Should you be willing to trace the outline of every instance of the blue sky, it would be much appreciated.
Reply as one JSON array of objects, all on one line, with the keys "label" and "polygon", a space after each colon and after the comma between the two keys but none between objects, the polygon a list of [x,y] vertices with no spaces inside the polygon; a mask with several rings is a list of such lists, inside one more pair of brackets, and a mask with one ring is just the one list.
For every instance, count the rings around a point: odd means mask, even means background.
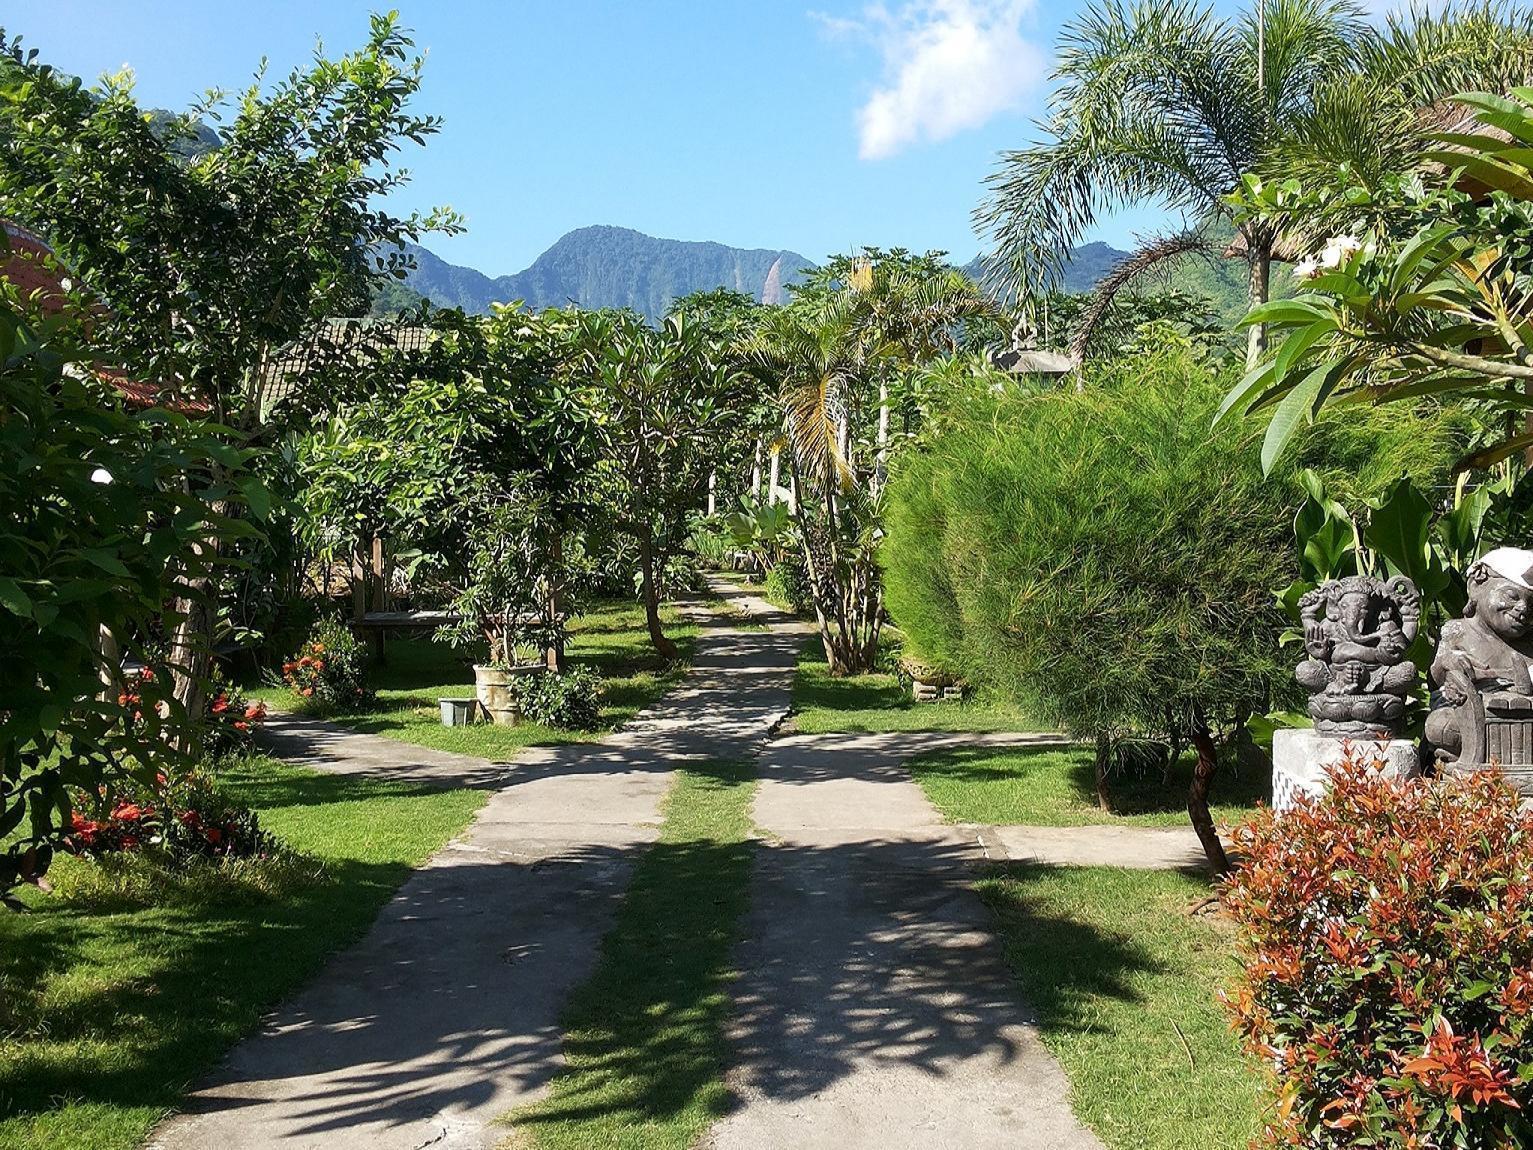
[{"label": "blue sky", "polygon": [[[887,0],[885,4],[646,0],[523,2],[395,0],[428,58],[419,108],[445,116],[444,132],[407,156],[415,179],[394,205],[402,209],[449,203],[469,217],[467,235],[427,242],[444,257],[497,274],[519,270],[567,230],[591,223],[619,224],[662,236],[797,250],[812,259],[866,245],[942,248],[965,260],[979,249],[968,219],[999,150],[1028,143],[1045,104],[1056,32],[1079,5],[1033,0]],[[317,36],[335,53],[361,42],[373,4],[326,0],[230,3],[225,0],[53,0],[47,3],[0,1],[0,23],[51,63],[89,78],[129,64],[144,105],[181,108],[206,87],[244,84],[263,55],[279,73],[308,58]],[[1146,205],[1104,221],[1091,235],[1123,247],[1164,220]]]}]

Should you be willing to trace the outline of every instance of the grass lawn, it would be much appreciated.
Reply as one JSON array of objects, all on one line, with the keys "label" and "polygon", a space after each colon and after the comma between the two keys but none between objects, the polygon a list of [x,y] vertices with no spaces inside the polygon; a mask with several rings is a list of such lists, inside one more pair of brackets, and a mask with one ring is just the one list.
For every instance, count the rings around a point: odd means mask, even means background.
[{"label": "grass lawn", "polygon": [[467,791],[428,791],[407,785],[323,775],[256,757],[227,767],[219,785],[234,798],[261,811],[263,823],[308,858],[288,864],[242,863],[230,872],[172,884],[141,865],[116,873],[65,857],[54,867],[55,894],[26,891],[30,914],[0,913],[0,1145],[10,1150],[125,1150],[138,1145],[154,1122],[281,998],[315,975],[329,955],[360,937],[410,871],[465,826],[486,795]]},{"label": "grass lawn", "polygon": [[660,840],[642,857],[615,924],[604,941],[597,971],[573,996],[564,1014],[566,1070],[553,1081],[549,1098],[512,1116],[512,1146],[553,1150],[685,1150],[727,1109],[729,1094],[723,1080],[728,1054],[724,1033],[734,972],[730,956],[749,897],[752,774],[746,765],[716,763],[683,765],[667,802]]},{"label": "grass lawn", "polygon": [[1020,731],[1037,729],[1016,706],[979,699],[959,702],[915,703],[894,674],[878,673],[842,678],[831,677],[818,637],[807,642],[799,660],[793,688],[793,730],[807,734],[838,732],[871,733],[905,731]]},{"label": "grass lawn", "polygon": [[[464,727],[442,727],[438,703],[443,696],[467,697],[474,694],[472,666],[460,653],[427,637],[387,641],[384,662],[372,670],[372,684],[377,692],[377,703],[370,710],[335,716],[336,721],[354,729],[446,751],[468,754],[501,761],[525,747],[593,740],[621,724],[662,695],[683,676],[701,627],[682,621],[674,607],[662,607],[666,634],[677,642],[682,658],[671,664],[657,656],[650,645],[641,606],[631,601],[604,602],[571,622],[570,663],[594,668],[605,680],[600,729],[590,732],[568,731],[527,722],[508,728],[485,723]],[[248,693],[282,709],[299,710],[302,700],[285,687],[252,687]]]},{"label": "grass lawn", "polygon": [[1246,1145],[1257,1132],[1262,1104],[1256,1075],[1243,1061],[1213,993],[1233,972],[1230,941],[1220,919],[1187,915],[1188,908],[1209,895],[1207,884],[1174,873],[1095,868],[1008,868],[979,883],[1004,938],[1008,960],[1027,1002],[1035,1010],[1044,1042],[1061,1063],[1072,1085],[1072,1107],[1112,1150],[1225,1150]]},{"label": "grass lawn", "polygon": [[[1106,814],[1096,805],[1092,749],[994,748],[975,747],[941,751],[914,759],[907,765],[931,801],[949,821],[987,824],[1187,826],[1185,799],[1193,762],[1193,755],[1185,753],[1167,781],[1158,770],[1113,776],[1110,783],[1117,814]],[[1212,811],[1217,822],[1234,822],[1249,812],[1257,800],[1270,800],[1270,776],[1266,771],[1224,764],[1214,781]]]}]

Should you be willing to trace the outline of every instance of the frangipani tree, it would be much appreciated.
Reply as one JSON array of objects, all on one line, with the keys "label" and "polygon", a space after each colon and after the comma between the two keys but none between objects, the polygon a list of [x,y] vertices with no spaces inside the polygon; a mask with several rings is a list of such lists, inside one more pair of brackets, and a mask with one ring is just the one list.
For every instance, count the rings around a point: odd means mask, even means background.
[{"label": "frangipani tree", "polygon": [[677,657],[676,644],[665,636],[659,613],[662,573],[687,534],[688,517],[705,499],[708,480],[716,461],[715,442],[730,419],[729,401],[736,375],[727,347],[685,310],[668,315],[657,330],[632,311],[572,311],[561,373],[589,397],[592,427],[600,442],[600,474],[595,478],[603,512],[615,516],[619,529],[638,544],[640,590],[652,645],[663,658]]},{"label": "frangipani tree", "polygon": [[[378,201],[408,179],[396,160],[405,142],[421,144],[439,129],[439,120],[409,110],[421,82],[422,61],[394,15],[374,16],[364,46],[333,61],[317,53],[313,64],[273,83],[262,73],[232,101],[215,92],[183,117],[154,116],[137,105],[130,72],[107,77],[94,89],[55,71],[13,43],[0,52],[0,213],[46,236],[68,268],[104,302],[92,334],[103,358],[206,412],[208,424],[232,451],[261,436],[276,353],[332,316],[365,314],[372,281],[405,273],[401,241],[458,224],[450,211],[401,218],[381,208]],[[197,713],[211,653],[213,587],[188,569],[175,602],[172,642],[178,699]],[[267,502],[261,480],[217,462],[205,478],[189,477],[193,484],[238,486],[252,506]],[[204,139],[211,122],[217,145]]]},{"label": "frangipani tree", "polygon": [[1293,212],[1311,195],[1326,199],[1344,194],[1375,220],[1358,234],[1332,237],[1298,269],[1306,278],[1300,295],[1256,309],[1247,322],[1267,324],[1282,337],[1274,357],[1254,368],[1227,398],[1220,414],[1272,409],[1262,456],[1270,469],[1296,431],[1329,404],[1418,402],[1436,397],[1473,401],[1492,416],[1490,426],[1502,429],[1484,449],[1464,459],[1464,466],[1486,466],[1533,446],[1533,431],[1524,422],[1533,389],[1533,125],[1533,88],[1519,88],[1508,97],[1480,93],[1459,98],[1474,117],[1461,131],[1442,135],[1420,172],[1374,193],[1357,183],[1311,190],[1295,182],[1263,190],[1251,209]]}]

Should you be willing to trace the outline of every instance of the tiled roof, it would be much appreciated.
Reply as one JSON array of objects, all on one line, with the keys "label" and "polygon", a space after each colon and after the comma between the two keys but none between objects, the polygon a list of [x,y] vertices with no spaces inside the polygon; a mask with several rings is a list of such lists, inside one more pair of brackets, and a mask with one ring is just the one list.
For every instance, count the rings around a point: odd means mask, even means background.
[{"label": "tiled roof", "polygon": [[[23,297],[35,300],[45,314],[55,314],[66,306],[69,292],[76,287],[68,271],[57,259],[49,246],[33,232],[9,220],[0,220],[5,236],[7,250],[0,250],[0,278],[8,280],[18,288]],[[160,406],[187,414],[205,414],[210,410],[206,403],[185,398],[165,399],[163,386],[138,380],[119,370],[98,364],[91,369],[96,376],[114,387],[129,406],[140,408]]]},{"label": "tiled roof", "polygon": [[51,250],[41,238],[28,230],[8,221],[1,221],[8,251],[0,252],[0,276],[10,281],[19,291],[23,298],[35,298],[46,313],[55,313],[63,307],[68,292],[72,286],[65,270],[58,263]]}]

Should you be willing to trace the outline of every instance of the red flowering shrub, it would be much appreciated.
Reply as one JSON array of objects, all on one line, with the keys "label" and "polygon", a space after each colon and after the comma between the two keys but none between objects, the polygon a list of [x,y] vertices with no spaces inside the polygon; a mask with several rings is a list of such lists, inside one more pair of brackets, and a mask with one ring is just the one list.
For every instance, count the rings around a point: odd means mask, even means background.
[{"label": "red flowering shrub", "polygon": [[1266,1147],[1510,1148],[1533,1144],[1533,818],[1519,810],[1518,795],[1489,773],[1466,781],[1392,783],[1359,761],[1337,769],[1330,793],[1279,816],[1263,810],[1234,832],[1238,848],[1247,857],[1225,887],[1225,903],[1237,922],[1245,974],[1225,997],[1247,1050],[1271,1068],[1277,1099],[1275,1115],[1259,1144]]},{"label": "red flowering shrub", "polygon": [[321,622],[296,654],[282,665],[283,681],[318,710],[345,709],[364,703],[370,697],[366,685],[364,649],[347,626],[333,619]]},{"label": "red flowering shrub", "polygon": [[256,730],[265,721],[267,714],[264,702],[250,702],[239,687],[223,680],[221,676],[217,676],[207,701],[204,734],[204,749],[212,755],[222,755],[247,748],[252,744]]},{"label": "red flowering shrub", "polygon": [[[212,687],[207,696],[203,728],[203,749],[214,757],[250,747],[256,730],[267,717],[265,703],[248,701],[241,688],[226,681],[220,672],[215,671]],[[145,667],[129,675],[118,698],[119,705],[126,709],[126,720],[141,732],[145,724],[144,701],[147,686],[156,682],[156,674],[151,668]]]},{"label": "red flowering shrub", "polygon": [[[74,854],[98,858],[121,852],[154,851],[177,863],[194,858],[239,857],[265,857],[280,849],[276,838],[261,828],[256,813],[220,798],[205,775],[195,773],[173,783],[161,777],[153,792],[139,787],[132,792],[113,796],[77,796],[90,799],[77,805],[70,817],[70,830],[64,847]],[[92,808],[92,814],[83,813],[81,806]]]}]

